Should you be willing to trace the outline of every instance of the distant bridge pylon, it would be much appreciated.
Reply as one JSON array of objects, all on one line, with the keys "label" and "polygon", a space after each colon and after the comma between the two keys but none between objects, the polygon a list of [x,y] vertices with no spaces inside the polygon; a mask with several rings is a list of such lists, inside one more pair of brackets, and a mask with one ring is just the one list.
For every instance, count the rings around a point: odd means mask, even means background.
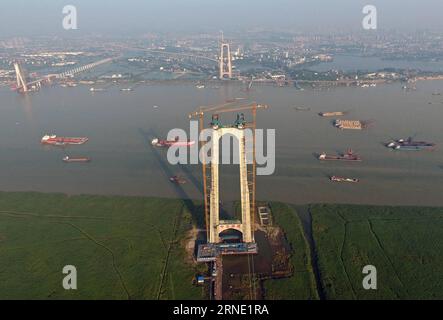
[{"label": "distant bridge pylon", "polygon": [[28,85],[26,80],[26,76],[20,64],[21,63],[15,62],[14,64],[14,68],[15,70],[17,83],[16,87],[17,89],[21,88],[21,91],[24,92],[28,92]]},{"label": "distant bridge pylon", "polygon": [[223,33],[222,34],[220,49],[219,68],[219,78],[222,79],[231,79],[232,77],[232,57],[230,48],[230,44],[224,40]]}]

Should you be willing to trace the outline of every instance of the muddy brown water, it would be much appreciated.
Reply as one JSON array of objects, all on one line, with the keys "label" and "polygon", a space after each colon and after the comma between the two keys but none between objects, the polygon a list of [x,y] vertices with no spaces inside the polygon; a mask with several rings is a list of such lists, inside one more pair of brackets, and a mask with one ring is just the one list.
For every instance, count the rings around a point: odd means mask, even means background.
[{"label": "muddy brown water", "polygon": [[[443,81],[431,81],[417,83],[417,92],[404,92],[399,83],[381,85],[375,88],[337,88],[319,91],[310,89],[299,91],[294,88],[256,87],[250,94],[251,99],[272,106],[269,110],[258,112],[258,127],[276,129],[276,170],[272,176],[258,176],[258,198],[300,204],[324,202],[405,205],[443,205],[443,129],[443,97],[431,93],[443,91]],[[187,114],[201,105],[215,104],[244,95],[239,86],[223,85],[216,89],[199,90],[188,84],[172,85],[138,86],[132,93],[121,93],[116,85],[105,92],[91,94],[86,86],[71,88],[50,87],[23,97],[4,88],[0,88],[0,191],[29,191],[62,192],[72,194],[107,194],[201,198],[201,178],[200,167],[196,165],[174,166],[166,162],[166,150],[153,150],[150,145],[150,137],[164,137],[171,128],[189,128]],[[89,156],[93,161],[88,164],[66,164],[61,161],[66,152],[56,148],[43,148],[39,142],[44,133],[55,133],[61,136],[87,136],[91,139],[86,145],[67,148],[66,153],[73,156]],[[374,120],[374,127],[365,131],[339,131],[332,127],[331,120],[318,117],[318,111],[349,110],[347,118]],[[438,143],[435,152],[395,152],[384,147],[382,143],[392,138],[411,137]],[[222,167],[221,201],[238,200],[239,187],[238,176],[234,169]],[[332,153],[344,151],[350,147],[363,158],[363,163],[320,163],[312,154],[320,152]],[[332,174],[360,178],[360,184],[333,184],[327,178]],[[168,177],[175,174],[185,176],[188,181],[179,193]],[[223,115],[222,120],[231,123],[236,115]],[[295,111],[296,106],[310,107],[310,111]]]}]

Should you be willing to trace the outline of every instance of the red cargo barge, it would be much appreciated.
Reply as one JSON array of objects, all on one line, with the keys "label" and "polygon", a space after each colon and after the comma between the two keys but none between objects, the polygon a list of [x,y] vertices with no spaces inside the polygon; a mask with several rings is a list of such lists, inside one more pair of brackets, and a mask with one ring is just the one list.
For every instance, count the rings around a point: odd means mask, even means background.
[{"label": "red cargo barge", "polygon": [[59,146],[72,145],[81,145],[87,142],[89,138],[85,137],[58,137],[55,135],[46,135],[42,137],[41,142],[43,144]]}]

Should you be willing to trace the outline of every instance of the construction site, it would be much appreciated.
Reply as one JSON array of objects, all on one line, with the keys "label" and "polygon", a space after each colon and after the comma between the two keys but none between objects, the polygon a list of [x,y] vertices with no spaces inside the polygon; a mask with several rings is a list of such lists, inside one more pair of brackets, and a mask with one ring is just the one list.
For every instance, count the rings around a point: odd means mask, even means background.
[{"label": "construction site", "polygon": [[[255,103],[239,104],[244,99],[232,99],[223,104],[199,108],[189,115],[189,119],[197,119],[199,124],[199,138],[204,130],[210,130],[211,136],[209,141],[199,141],[200,151],[209,146],[210,153],[201,162],[203,179],[202,184],[204,223],[205,233],[202,239],[195,241],[195,255],[191,260],[207,265],[206,274],[197,275],[196,284],[204,286],[209,300],[234,299],[245,299],[250,300],[261,299],[265,296],[261,285],[263,280],[291,276],[290,249],[280,228],[273,226],[271,208],[266,202],[257,206],[256,191],[257,184],[256,143],[256,120],[258,110],[268,110],[268,106]],[[233,216],[225,215],[226,210],[221,195],[223,191],[220,185],[220,157],[224,157],[220,143],[224,137],[234,138],[235,153],[239,156],[234,162],[238,168],[240,192],[235,201],[236,211]],[[61,73],[30,79],[19,62],[14,63],[17,82],[13,89],[20,93],[38,91],[42,86],[58,79],[69,78],[76,74],[113,60],[109,58]],[[219,81],[234,79],[230,44],[222,38],[220,45],[219,70]],[[191,145],[190,141],[185,142],[154,139],[152,145],[156,147],[169,147],[181,144],[187,147]],[[183,177],[176,175],[168,179],[180,190],[187,181]],[[234,114],[235,121],[230,124],[223,123],[222,116],[228,117]]]}]

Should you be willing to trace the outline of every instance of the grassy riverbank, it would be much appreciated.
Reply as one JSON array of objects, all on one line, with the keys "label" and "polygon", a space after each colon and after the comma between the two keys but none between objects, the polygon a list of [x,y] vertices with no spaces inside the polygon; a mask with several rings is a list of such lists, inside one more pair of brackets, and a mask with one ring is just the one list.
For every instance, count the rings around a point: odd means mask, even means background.
[{"label": "grassy riverbank", "polygon": [[[206,299],[203,289],[192,285],[193,277],[203,266],[193,264],[186,255],[185,244],[187,233],[197,221],[200,229],[203,215],[198,202],[170,199],[110,196],[70,196],[59,194],[0,192],[0,299]],[[357,206],[353,205],[313,205],[309,207],[312,217],[312,229],[315,246],[310,247],[309,230],[303,229],[295,207],[280,203],[271,203],[274,223],[283,229],[291,250],[290,260],[294,270],[292,278],[264,281],[266,299],[319,299],[313,265],[318,267],[323,293],[326,299],[443,299],[443,283],[440,276],[443,266],[443,208]],[[75,265],[78,273],[78,289],[69,291],[62,288],[63,270],[64,265]],[[378,289],[373,291],[364,290],[362,286],[364,265],[374,265],[377,269]],[[311,248],[318,259],[312,260]]]},{"label": "grassy riverbank", "polygon": [[314,274],[312,268],[311,259],[309,249],[309,245],[305,237],[300,220],[297,215],[296,211],[291,207],[285,204],[279,203],[272,203],[272,211],[274,223],[283,229],[286,238],[291,248],[291,256],[290,260],[293,267],[293,276],[289,278],[270,280],[264,282],[265,296],[267,299],[286,300],[310,300],[319,298],[316,289]]},{"label": "grassy riverbank", "polygon": [[[201,289],[191,285],[195,272],[194,267],[185,263],[184,252],[180,242],[191,225],[191,213],[181,200],[131,197],[79,196],[68,196],[60,194],[22,193],[1,193],[0,199],[0,299],[199,299],[203,298]],[[75,265],[78,273],[78,289],[67,291],[62,288],[62,268],[66,265]]]},{"label": "grassy riverbank", "polygon": [[[443,268],[443,208],[358,206],[344,205],[314,205],[311,209],[313,221],[313,230],[322,282],[327,299],[443,299],[443,281],[441,275]],[[362,270],[365,265],[374,265],[377,269],[378,290],[364,290],[362,284],[363,277]]]}]

